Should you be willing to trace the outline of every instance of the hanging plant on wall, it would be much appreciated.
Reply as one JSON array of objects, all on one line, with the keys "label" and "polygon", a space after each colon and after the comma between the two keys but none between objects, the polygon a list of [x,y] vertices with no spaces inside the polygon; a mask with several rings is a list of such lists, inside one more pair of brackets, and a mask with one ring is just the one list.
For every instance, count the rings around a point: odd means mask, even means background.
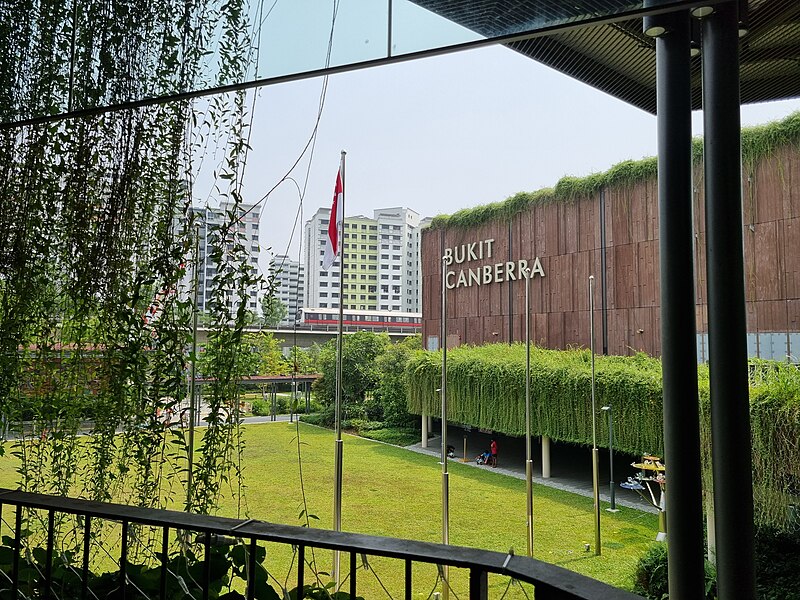
[{"label": "hanging plant on wall", "polygon": [[[0,125],[0,327],[0,406],[4,441],[0,448],[17,456],[20,489],[159,507],[181,502],[190,510],[213,513],[223,492],[241,496],[240,439],[236,382],[240,374],[241,333],[251,316],[244,301],[257,282],[238,230],[242,216],[241,180],[249,147],[245,94],[231,94],[200,102],[181,101],[13,127]],[[44,3],[0,1],[0,42],[7,51],[0,66],[0,116],[5,123],[70,111],[88,109],[241,80],[253,63],[248,10],[244,2],[147,2],[135,0],[111,4],[66,0]],[[213,381],[207,396],[210,416],[194,457],[192,486],[187,479],[189,448],[183,430],[166,431],[159,413],[187,402],[192,316],[197,296],[191,289],[196,213],[192,208],[192,183],[195,166],[211,139],[224,148],[224,158],[209,202],[227,206],[217,227],[211,232],[209,252],[216,266],[208,351]],[[77,546],[74,520],[65,516],[57,525],[63,550]],[[41,542],[42,530],[31,526],[30,548]],[[95,531],[95,543],[101,543],[103,532]]]}]

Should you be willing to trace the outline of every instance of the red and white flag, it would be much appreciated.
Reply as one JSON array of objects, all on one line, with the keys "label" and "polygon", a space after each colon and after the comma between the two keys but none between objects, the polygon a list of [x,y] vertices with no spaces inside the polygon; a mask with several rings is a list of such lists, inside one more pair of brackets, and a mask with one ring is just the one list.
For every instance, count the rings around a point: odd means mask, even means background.
[{"label": "red and white flag", "polygon": [[343,219],[343,207],[344,203],[343,192],[343,186],[340,169],[337,174],[332,207],[328,227],[328,233],[326,241],[325,251],[322,265],[322,269],[326,271],[332,266],[336,259],[339,247],[339,232]]}]

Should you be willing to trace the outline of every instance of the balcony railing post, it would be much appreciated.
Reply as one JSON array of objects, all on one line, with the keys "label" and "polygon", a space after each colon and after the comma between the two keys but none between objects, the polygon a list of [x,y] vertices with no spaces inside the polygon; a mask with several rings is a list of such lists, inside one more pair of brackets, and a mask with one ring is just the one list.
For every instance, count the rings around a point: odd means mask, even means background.
[{"label": "balcony railing post", "polygon": [[204,537],[204,557],[202,591],[202,596],[203,600],[209,600],[209,596],[211,579],[211,533],[207,532]]},{"label": "balcony railing post", "polygon": [[405,600],[411,600],[412,596],[412,561],[409,559],[405,559],[405,594],[404,596]]},{"label": "balcony railing post", "polygon": [[297,583],[298,589],[298,597],[302,597],[302,592],[304,585],[304,563],[305,547],[304,545],[300,545],[297,550],[298,554],[298,579]]},{"label": "balcony railing post", "polygon": [[160,580],[160,597],[162,600],[166,600],[167,596],[167,585],[169,541],[169,527],[165,525],[162,529],[162,550]]},{"label": "balcony railing post", "polygon": [[469,600],[487,600],[488,596],[488,578],[486,570],[476,568],[472,568],[470,571],[470,583]]},{"label": "balcony railing post", "polygon": [[121,547],[120,560],[120,593],[119,597],[121,600],[125,600],[126,596],[127,580],[127,564],[128,542],[128,529],[129,525],[128,521],[122,521]]},{"label": "balcony railing post", "polygon": [[12,561],[12,599],[16,600],[18,596],[19,586],[19,563],[21,551],[22,539],[21,529],[22,527],[22,506],[21,504],[16,507],[15,526],[15,536],[14,553]]},{"label": "balcony railing post", "polygon": [[351,598],[356,598],[356,592],[357,584],[356,580],[357,574],[356,559],[357,555],[355,551],[351,551],[350,556],[350,594]]},{"label": "balcony railing post", "polygon": [[252,600],[255,598],[256,576],[256,568],[257,542],[256,538],[251,538],[248,559],[248,577],[247,596],[247,600]]},{"label": "balcony railing post", "polygon": [[88,596],[89,565],[90,553],[91,529],[91,517],[85,514],[84,529],[82,568],[82,582],[81,599],[86,600]]},{"label": "balcony railing post", "polygon": [[54,536],[54,531],[55,527],[54,522],[54,512],[52,509],[48,511],[48,523],[46,553],[46,560],[44,576],[45,580],[44,598],[47,600],[51,597],[52,583],[52,568],[53,558]]}]

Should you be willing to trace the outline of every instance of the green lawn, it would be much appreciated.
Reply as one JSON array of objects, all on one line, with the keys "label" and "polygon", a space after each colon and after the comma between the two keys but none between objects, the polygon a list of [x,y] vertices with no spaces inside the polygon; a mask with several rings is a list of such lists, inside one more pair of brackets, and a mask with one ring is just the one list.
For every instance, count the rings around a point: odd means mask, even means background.
[{"label": "green lawn", "polygon": [[[441,540],[441,468],[436,458],[368,440],[348,436],[344,437],[343,530],[436,542]],[[656,535],[657,516],[624,508],[617,514],[602,512],[602,556],[584,552],[584,544],[594,540],[592,500],[543,486],[535,486],[535,557],[628,589],[636,561]],[[513,547],[518,555],[526,553],[525,481],[477,468],[450,462],[450,543],[505,552]],[[284,524],[300,524],[301,492],[294,423],[271,423],[245,426],[244,468],[247,488],[246,509],[250,517]],[[332,527],[332,482],[334,442],[333,432],[300,423],[303,477],[309,513],[320,517],[311,526],[326,528]],[[375,558],[369,562],[393,596],[402,595],[402,563]],[[269,545],[267,566],[283,583],[291,556],[289,548]],[[435,569],[422,566],[414,569],[414,597],[427,598],[436,578]],[[359,570],[359,589],[368,598],[385,596],[372,572]],[[0,486],[14,487],[14,461],[8,455],[0,460]],[[490,577],[490,597],[500,597],[508,579]],[[466,573],[454,572],[451,576],[460,598],[466,591]],[[330,570],[330,552],[317,553],[320,570]],[[234,516],[236,508],[232,502],[224,502],[221,513]],[[523,597],[516,589],[506,597]]]}]

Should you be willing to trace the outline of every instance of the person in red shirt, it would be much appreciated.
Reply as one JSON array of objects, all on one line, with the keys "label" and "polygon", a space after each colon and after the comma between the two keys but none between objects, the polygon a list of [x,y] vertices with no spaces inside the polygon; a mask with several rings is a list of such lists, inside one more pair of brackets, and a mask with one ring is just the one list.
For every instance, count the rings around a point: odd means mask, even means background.
[{"label": "person in red shirt", "polygon": [[497,466],[497,445],[496,441],[492,438],[490,445],[491,459],[492,465],[495,469]]}]

